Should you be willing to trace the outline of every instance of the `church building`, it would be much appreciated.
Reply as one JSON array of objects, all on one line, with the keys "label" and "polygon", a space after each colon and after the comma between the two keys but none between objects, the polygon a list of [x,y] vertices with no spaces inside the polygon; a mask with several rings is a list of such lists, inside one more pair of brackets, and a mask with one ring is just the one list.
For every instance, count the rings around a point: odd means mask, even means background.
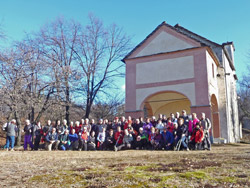
[{"label": "church building", "polygon": [[233,42],[228,42],[221,44],[211,41],[177,24],[173,26],[163,22],[127,55],[123,60],[126,65],[126,103],[125,108],[126,116],[131,116],[135,118],[142,116],[145,117],[157,116],[164,113],[168,118],[170,114],[186,110],[188,114],[197,113],[198,119],[204,111],[207,117],[212,121],[212,134],[216,143],[220,141],[233,143],[240,141],[241,129],[239,123],[236,87],[237,75],[236,77],[234,62],[234,52],[235,50]]}]

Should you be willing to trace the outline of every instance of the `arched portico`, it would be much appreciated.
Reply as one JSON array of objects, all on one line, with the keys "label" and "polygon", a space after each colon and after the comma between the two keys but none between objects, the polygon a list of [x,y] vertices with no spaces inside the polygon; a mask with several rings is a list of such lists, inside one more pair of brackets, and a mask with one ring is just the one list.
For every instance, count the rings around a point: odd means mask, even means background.
[{"label": "arched portico", "polygon": [[190,108],[191,104],[190,100],[183,94],[173,91],[165,91],[161,92],[155,93],[147,97],[142,103],[140,107],[144,112],[144,116],[153,116],[151,115],[157,116],[160,114],[164,114],[168,116],[169,116],[170,113],[180,112],[184,109],[185,110],[189,113],[191,112]]},{"label": "arched portico", "polygon": [[216,96],[213,94],[211,97],[211,120],[213,128],[213,137],[215,138],[219,138],[220,136],[220,124],[219,115],[218,104]]}]

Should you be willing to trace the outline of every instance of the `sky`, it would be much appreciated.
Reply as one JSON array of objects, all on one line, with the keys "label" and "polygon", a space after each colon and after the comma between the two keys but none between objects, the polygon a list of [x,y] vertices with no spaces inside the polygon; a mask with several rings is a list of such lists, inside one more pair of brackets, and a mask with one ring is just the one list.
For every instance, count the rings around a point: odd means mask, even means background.
[{"label": "sky", "polygon": [[250,0],[211,0],[207,1],[197,0],[127,0],[38,0],[0,0],[0,23],[9,40],[2,42],[1,46],[7,46],[13,41],[22,39],[26,33],[38,31],[43,25],[54,20],[58,17],[62,16],[67,19],[73,19],[83,24],[87,24],[88,18],[88,14],[92,13],[103,21],[105,25],[115,23],[121,27],[128,35],[132,37],[132,43],[134,47],[139,43],[159,25],[164,21],[173,26],[177,23],[191,31],[217,43],[221,44],[228,41],[233,41],[235,46],[235,62],[236,72],[239,79],[246,73],[246,65],[250,63]]}]

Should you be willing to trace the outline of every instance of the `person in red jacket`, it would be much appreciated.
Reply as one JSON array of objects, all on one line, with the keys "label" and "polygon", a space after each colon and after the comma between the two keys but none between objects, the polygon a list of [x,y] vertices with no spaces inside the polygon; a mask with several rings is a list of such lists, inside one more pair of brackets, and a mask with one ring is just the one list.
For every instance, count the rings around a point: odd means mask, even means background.
[{"label": "person in red jacket", "polygon": [[199,122],[197,122],[196,125],[195,129],[193,130],[192,135],[190,139],[190,141],[191,147],[195,149],[195,150],[199,149],[200,150],[201,148],[203,137],[204,134]]},{"label": "person in red jacket", "polygon": [[123,130],[122,132],[120,125],[119,127],[118,125],[117,130],[114,137],[116,142],[115,147],[117,147],[123,143],[123,138],[124,134],[123,136]]}]

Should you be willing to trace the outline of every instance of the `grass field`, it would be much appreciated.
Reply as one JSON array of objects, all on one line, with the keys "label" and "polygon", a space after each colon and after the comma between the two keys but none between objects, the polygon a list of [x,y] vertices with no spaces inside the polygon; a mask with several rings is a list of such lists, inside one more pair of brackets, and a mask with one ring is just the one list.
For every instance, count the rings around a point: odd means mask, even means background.
[{"label": "grass field", "polygon": [[98,151],[94,152],[74,151],[54,151],[50,152],[46,151],[18,151],[12,152],[0,151],[0,187],[63,187],[208,187],[250,187],[250,144],[229,144],[223,145],[213,146],[212,151],[140,151],[134,150],[114,152],[110,151]]}]

